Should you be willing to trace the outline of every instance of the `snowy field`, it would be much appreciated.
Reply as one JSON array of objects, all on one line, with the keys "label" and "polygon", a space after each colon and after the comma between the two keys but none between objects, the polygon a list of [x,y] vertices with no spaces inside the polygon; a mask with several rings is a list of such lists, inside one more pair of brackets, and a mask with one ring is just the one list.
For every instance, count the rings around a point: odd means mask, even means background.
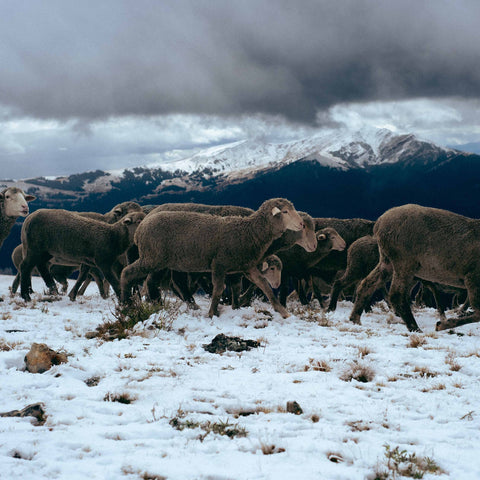
[{"label": "snowy field", "polygon": [[[408,472],[409,462],[400,463],[399,457],[425,460],[433,472],[421,473],[425,479],[479,480],[480,476],[480,324],[462,326],[454,332],[435,332],[436,313],[430,309],[417,310],[415,316],[424,333],[414,336],[380,303],[371,314],[363,315],[361,327],[348,324],[351,303],[343,302],[335,313],[324,315],[315,304],[307,310],[295,302],[288,304],[293,316],[283,320],[269,305],[257,302],[252,307],[234,311],[224,305],[220,318],[207,319],[208,298],[197,297],[201,309],[192,313],[181,306],[139,325],[128,339],[106,342],[84,336],[106,320],[113,321],[114,299],[101,300],[93,284],[75,304],[65,297],[53,302],[44,301],[42,280],[33,277],[34,301],[27,305],[18,296],[11,299],[7,290],[14,277],[0,276],[0,355],[1,412],[19,409],[36,402],[44,402],[47,419],[43,425],[34,425],[33,418],[0,417],[0,479],[214,479],[313,479],[340,480],[401,478],[399,471]],[[37,375],[24,371],[24,357],[33,342],[45,343],[53,349],[68,352],[68,362]],[[209,353],[202,347],[220,333],[260,341],[261,347],[242,352]],[[297,401],[304,413],[297,414],[286,412],[287,402]],[[350,379],[358,368],[362,374],[360,380]],[[410,478],[414,478],[415,467],[410,465]],[[169,329],[154,328],[163,322]]]}]

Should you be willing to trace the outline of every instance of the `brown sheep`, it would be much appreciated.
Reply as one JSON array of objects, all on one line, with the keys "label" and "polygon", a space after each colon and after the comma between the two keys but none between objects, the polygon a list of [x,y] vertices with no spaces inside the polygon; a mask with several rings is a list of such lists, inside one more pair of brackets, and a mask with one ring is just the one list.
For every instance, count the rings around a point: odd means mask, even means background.
[{"label": "brown sheep", "polygon": [[335,311],[340,293],[345,289],[353,285],[357,285],[362,280],[373,270],[378,263],[379,258],[378,245],[376,239],[371,235],[361,237],[353,242],[348,249],[347,254],[347,267],[341,276],[335,280],[332,289],[328,307],[328,311]]},{"label": "brown sheep", "polygon": [[109,224],[81,216],[76,213],[64,210],[48,209],[41,209],[30,215],[24,223],[21,234],[23,249],[23,260],[20,267],[21,277],[21,295],[26,301],[30,301],[31,277],[32,269],[36,266],[50,291],[56,293],[55,283],[48,269],[48,261],[53,257],[65,264],[84,264],[99,268],[118,296],[120,292],[118,276],[121,266],[117,258],[129,248],[133,243],[134,232],[145,216],[144,212],[131,212],[114,224]]},{"label": "brown sheep", "polygon": [[280,303],[285,306],[288,292],[288,285],[291,278],[297,281],[304,279],[308,276],[311,269],[316,265],[333,250],[341,251],[345,249],[346,243],[334,228],[325,228],[316,232],[317,238],[317,246],[314,252],[308,252],[296,245],[285,251],[280,251],[277,253],[281,260],[283,265],[280,295]]},{"label": "brown sheep", "polygon": [[384,282],[390,270],[393,274],[389,296],[390,302],[396,314],[401,317],[410,331],[420,331],[411,311],[410,304],[410,292],[417,278],[419,279],[460,288],[466,288],[473,313],[459,318],[452,318],[437,322],[436,329],[441,330],[480,321],[480,266],[478,262],[480,255],[480,221],[463,216],[449,211],[412,204],[409,204],[387,210],[377,221],[374,228],[374,235],[378,242],[380,254],[379,262],[372,272],[363,280],[358,289],[356,303],[349,319],[355,323],[359,322],[362,307],[376,289]]},{"label": "brown sheep", "polygon": [[130,302],[132,286],[152,273],[166,269],[187,272],[212,272],[213,290],[209,316],[218,315],[218,305],[224,286],[226,273],[243,273],[266,293],[275,309],[286,318],[288,313],[272,294],[267,282],[257,268],[271,243],[287,229],[296,230],[303,230],[303,221],[291,203],[287,199],[276,198],[265,201],[256,212],[246,217],[233,216],[223,217],[192,212],[166,212],[150,213],[135,234],[135,242],[139,250],[139,259],[125,268],[121,276],[122,302]]}]

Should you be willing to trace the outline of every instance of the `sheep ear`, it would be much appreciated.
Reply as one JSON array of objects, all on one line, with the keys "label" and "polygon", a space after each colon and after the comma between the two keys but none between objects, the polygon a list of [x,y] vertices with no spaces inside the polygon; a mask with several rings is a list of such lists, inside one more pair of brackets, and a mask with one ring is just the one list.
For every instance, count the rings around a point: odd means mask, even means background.
[{"label": "sheep ear", "polygon": [[122,212],[123,211],[119,208],[116,209],[112,212],[115,214],[121,214]]},{"label": "sheep ear", "polygon": [[132,218],[127,216],[128,217],[124,217],[122,221],[124,224],[128,225],[132,223]]},{"label": "sheep ear", "polygon": [[265,260],[262,265],[262,269],[260,270],[264,271],[268,269],[268,264]]},{"label": "sheep ear", "polygon": [[28,202],[35,200],[37,198],[33,195],[25,195],[25,200]]},{"label": "sheep ear", "polygon": [[274,216],[280,213],[281,213],[281,211],[278,207],[274,207],[272,210],[272,215]]},{"label": "sheep ear", "polygon": [[326,239],[327,238],[325,234],[321,233],[323,234],[318,235],[317,239],[319,240],[323,240],[322,241]]}]

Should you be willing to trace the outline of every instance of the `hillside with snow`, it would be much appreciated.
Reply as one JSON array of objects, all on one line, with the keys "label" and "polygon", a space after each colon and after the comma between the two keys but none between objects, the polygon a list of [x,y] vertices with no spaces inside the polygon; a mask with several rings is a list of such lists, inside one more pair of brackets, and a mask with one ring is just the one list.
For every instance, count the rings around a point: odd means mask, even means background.
[{"label": "hillside with snow", "polygon": [[[168,308],[140,323],[122,340],[107,341],[87,335],[105,322],[114,320],[115,299],[102,300],[93,284],[75,304],[66,297],[44,297],[42,279],[33,277],[33,302],[29,304],[7,294],[13,276],[0,276],[0,291],[5,299],[0,305],[0,378],[2,394],[0,413],[10,412],[41,401],[46,416],[38,426],[33,417],[0,417],[0,479],[64,479],[273,480],[286,479],[317,480],[389,480],[407,478],[477,480],[480,469],[479,444],[478,378],[480,373],[480,345],[479,324],[466,325],[453,331],[435,332],[436,313],[433,309],[417,308],[414,313],[424,334],[411,334],[382,302],[362,318],[362,325],[351,325],[347,319],[353,304],[341,301],[336,312],[324,314],[316,303],[307,309],[292,299],[287,306],[292,316],[284,320],[262,301],[236,311],[223,305],[220,318],[207,318],[209,298],[195,296],[201,310],[191,311],[171,298]],[[34,341],[66,353],[68,361],[40,374],[26,372],[24,358]],[[260,346],[247,351],[211,353],[203,348],[219,333],[258,341]],[[288,413],[286,403],[296,401],[301,409]]]}]

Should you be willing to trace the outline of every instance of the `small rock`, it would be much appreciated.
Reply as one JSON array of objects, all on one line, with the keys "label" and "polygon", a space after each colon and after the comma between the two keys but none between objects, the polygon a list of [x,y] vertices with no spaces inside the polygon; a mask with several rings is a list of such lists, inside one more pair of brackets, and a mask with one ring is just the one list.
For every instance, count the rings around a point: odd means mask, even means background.
[{"label": "small rock", "polygon": [[218,334],[214,338],[210,344],[204,344],[203,347],[205,350],[211,353],[224,353],[226,350],[238,352],[243,351],[247,351],[252,348],[256,348],[260,346],[259,342],[252,340],[245,340],[239,337],[230,337],[223,334]]},{"label": "small rock", "polygon": [[303,410],[299,404],[295,401],[288,401],[287,404],[286,409],[288,413],[292,413],[296,415],[300,415],[303,414]]},{"label": "small rock", "polygon": [[53,365],[57,365],[67,362],[67,355],[64,353],[58,352],[51,349],[45,344],[41,344],[33,343],[31,349],[25,356],[26,370],[31,373],[42,373],[50,369]]}]

